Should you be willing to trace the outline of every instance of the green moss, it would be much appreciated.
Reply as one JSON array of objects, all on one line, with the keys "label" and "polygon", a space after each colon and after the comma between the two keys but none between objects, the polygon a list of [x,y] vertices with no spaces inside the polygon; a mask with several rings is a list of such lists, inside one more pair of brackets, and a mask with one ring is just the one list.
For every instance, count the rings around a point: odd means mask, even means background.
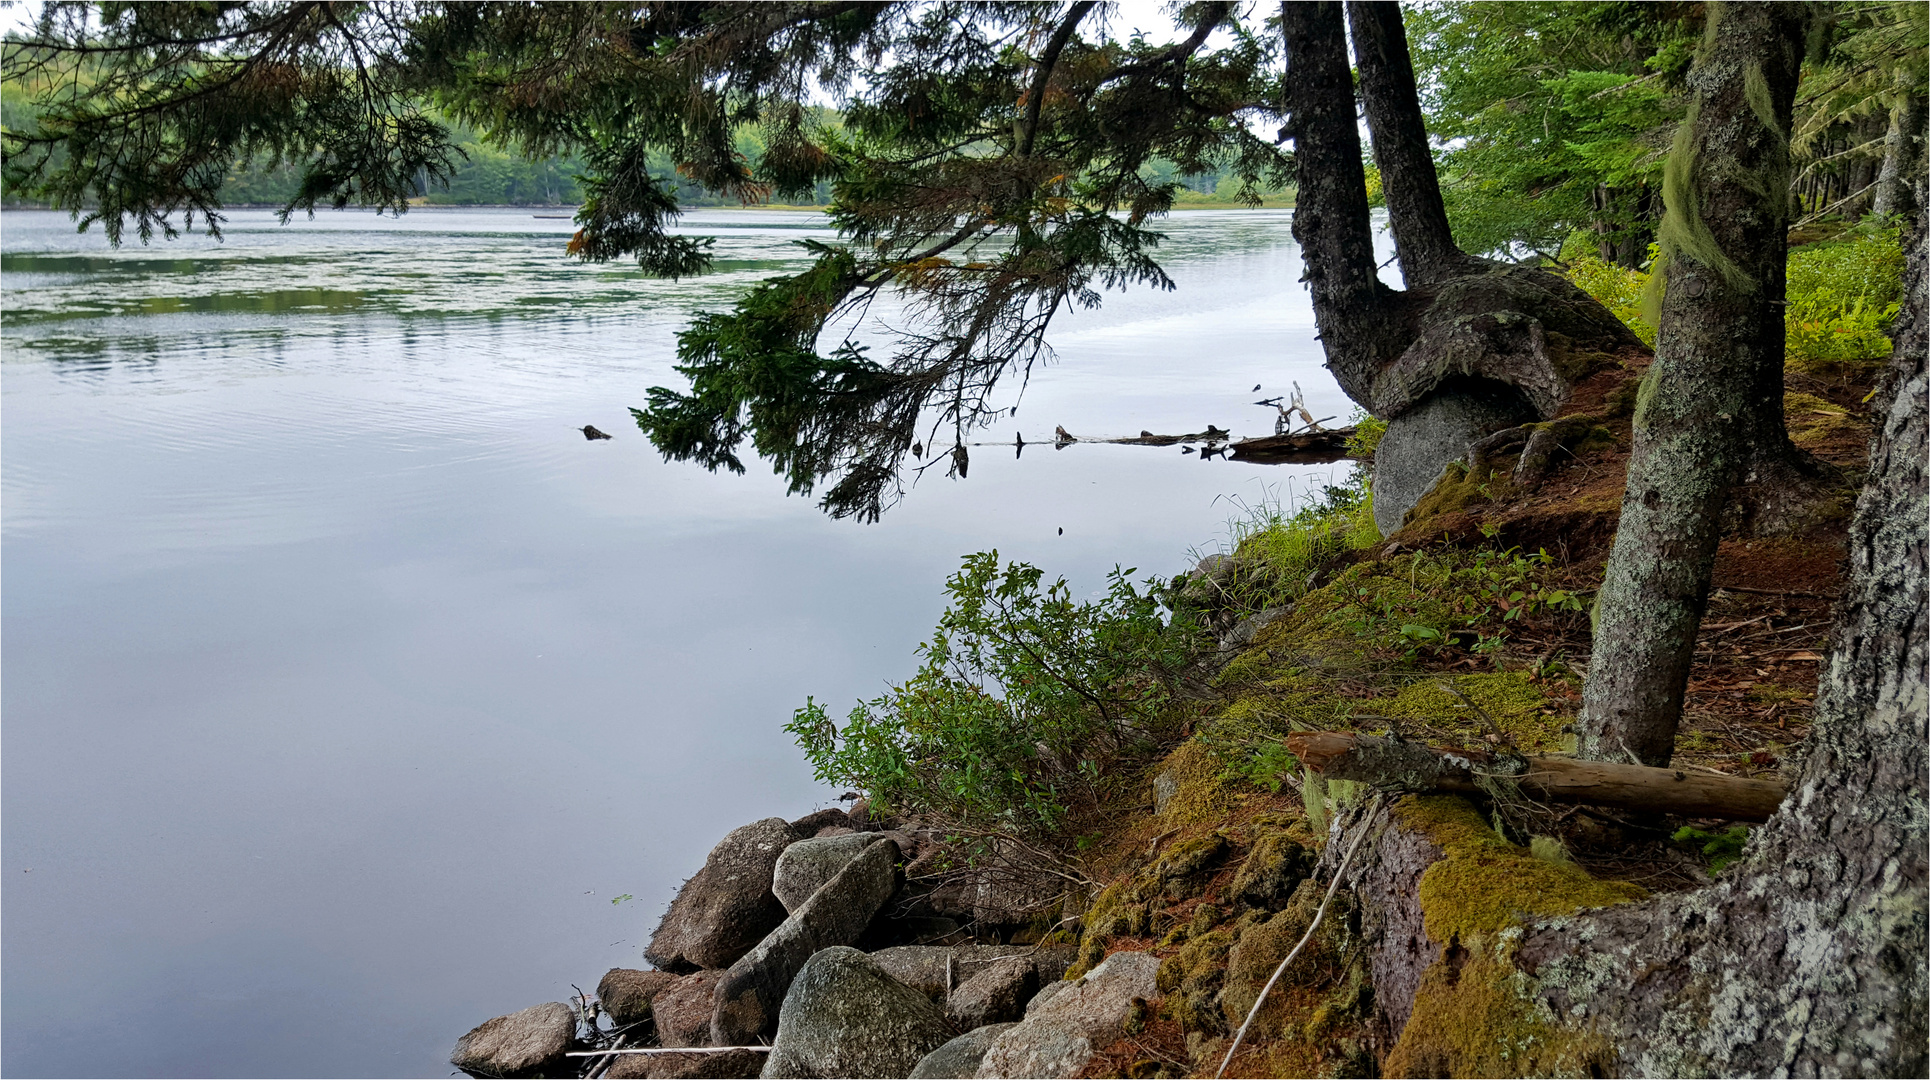
[{"label": "green moss", "polygon": [[1604,404],[1607,415],[1616,418],[1633,417],[1644,380],[1638,377],[1627,379],[1608,392],[1604,399]]},{"label": "green moss", "polygon": [[1550,709],[1549,699],[1536,687],[1525,672],[1499,672],[1426,679],[1411,684],[1394,697],[1365,706],[1366,710],[1476,737],[1486,733],[1482,713],[1501,731],[1513,737],[1518,748],[1530,751],[1559,747],[1564,718]]},{"label": "green moss", "polygon": [[1223,834],[1215,834],[1182,842],[1171,847],[1150,872],[1162,896],[1173,900],[1187,900],[1203,892],[1207,877],[1225,861],[1232,847]]},{"label": "green moss", "polygon": [[1196,740],[1188,740],[1173,751],[1162,763],[1161,769],[1171,772],[1177,782],[1175,793],[1168,802],[1163,815],[1164,822],[1170,828],[1184,828],[1189,826],[1224,822],[1238,807],[1234,786],[1223,774],[1222,762],[1216,759],[1208,747]]},{"label": "green moss", "polygon": [[1413,530],[1436,517],[1493,501],[1498,493],[1509,486],[1507,476],[1488,471],[1472,475],[1463,463],[1457,461],[1448,464],[1440,481],[1405,515],[1402,532]]},{"label": "green moss", "polygon": [[1792,420],[1808,414],[1816,414],[1840,416],[1849,414],[1847,410],[1815,395],[1794,391],[1787,391],[1784,396],[1784,416]]},{"label": "green moss", "polygon": [[1786,145],[1787,137],[1776,115],[1771,93],[1767,85],[1765,74],[1759,62],[1752,62],[1744,68],[1744,99],[1765,129],[1779,144]]},{"label": "green moss", "polygon": [[1408,1024],[1382,1065],[1383,1075],[1395,1077],[1609,1076],[1612,1050],[1602,1036],[1562,1026],[1550,1011],[1527,993],[1524,978],[1510,961],[1512,942],[1501,945],[1499,956],[1482,949],[1455,969],[1438,962],[1423,974]]},{"label": "green moss", "polygon": [[1797,392],[1785,393],[1784,406],[1786,428],[1793,442],[1800,447],[1811,448],[1848,438],[1860,441],[1868,435],[1863,422],[1844,409],[1816,396]]},{"label": "green moss", "polygon": [[1493,934],[1526,918],[1556,916],[1643,899],[1649,893],[1632,883],[1594,879],[1575,865],[1547,862],[1498,836],[1466,800],[1451,795],[1404,798],[1394,809],[1401,826],[1421,832],[1444,850],[1444,856],[1425,870],[1419,887],[1425,927],[1430,939],[1445,944]]},{"label": "green moss", "polygon": [[[1267,919],[1253,912],[1241,920],[1238,940],[1227,954],[1225,986],[1220,999],[1224,1017],[1232,1026],[1243,1022],[1278,965],[1307,931],[1325,894],[1325,886],[1311,877],[1300,884],[1286,908]],[[1351,927],[1354,903],[1350,893],[1337,892],[1318,930],[1280,980],[1256,1021],[1259,1030],[1274,1031],[1291,1016],[1293,995],[1280,990],[1323,987],[1359,958]]]},{"label": "green moss", "polygon": [[1522,921],[1635,901],[1648,894],[1632,883],[1596,880],[1570,862],[1542,858],[1499,837],[1465,799],[1449,796],[1404,798],[1393,810],[1400,826],[1423,833],[1445,853],[1423,873],[1419,889],[1425,929],[1430,939],[1443,944],[1443,957],[1423,974],[1410,1019],[1383,1065],[1387,1076],[1604,1076],[1610,1047],[1599,1036],[1564,1025],[1533,993],[1532,979],[1512,963]]}]

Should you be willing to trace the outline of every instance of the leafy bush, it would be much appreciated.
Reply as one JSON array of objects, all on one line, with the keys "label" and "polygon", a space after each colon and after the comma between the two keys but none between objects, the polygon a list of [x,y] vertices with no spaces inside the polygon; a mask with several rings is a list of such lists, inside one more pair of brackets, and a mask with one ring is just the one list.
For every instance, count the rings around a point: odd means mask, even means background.
[{"label": "leafy bush", "polygon": [[1656,329],[1641,316],[1641,295],[1649,276],[1645,271],[1625,268],[1590,254],[1582,254],[1571,259],[1565,275],[1634,331],[1641,340],[1652,348],[1655,343]]},{"label": "leafy bush", "polygon": [[[1897,228],[1866,226],[1850,230],[1831,240],[1805,245],[1792,251],[1787,262],[1786,362],[1801,371],[1820,364],[1869,361],[1885,357],[1892,347],[1885,331],[1899,309],[1903,255]],[[1588,254],[1575,254],[1568,262],[1566,276],[1616,315],[1653,348],[1657,329],[1642,316],[1640,296],[1649,279],[1648,271],[1624,269]]]},{"label": "leafy bush", "polygon": [[1174,684],[1192,654],[1192,636],[1185,620],[1162,621],[1151,580],[1143,591],[1131,582],[1132,569],[1113,571],[1103,600],[1074,602],[1063,578],[1045,587],[1041,570],[1020,562],[1002,567],[996,551],[971,555],[946,584],[951,601],[931,639],[919,647],[925,663],[907,682],[853,709],[840,729],[812,699],[787,724],[823,783],[860,788],[882,811],[931,813],[961,826],[1035,833],[1061,826],[1070,810],[1097,800],[1120,763],[1155,753],[1175,729]]},{"label": "leafy bush", "polygon": [[1900,306],[1903,255],[1897,229],[1857,229],[1838,239],[1802,246],[1791,253],[1788,263],[1786,353],[1791,363],[1800,367],[1814,363],[1876,360],[1888,355],[1892,345],[1885,333]]}]

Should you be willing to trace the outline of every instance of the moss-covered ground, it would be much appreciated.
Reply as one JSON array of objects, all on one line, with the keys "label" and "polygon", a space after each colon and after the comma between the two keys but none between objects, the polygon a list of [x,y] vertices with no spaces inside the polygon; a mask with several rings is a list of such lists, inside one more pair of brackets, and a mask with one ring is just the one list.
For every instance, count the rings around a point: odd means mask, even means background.
[{"label": "moss-covered ground", "polygon": [[[1591,377],[1568,411],[1586,418],[1540,483],[1520,486],[1506,466],[1454,474],[1388,539],[1362,538],[1363,505],[1341,497],[1326,512],[1275,518],[1238,536],[1208,590],[1178,582],[1174,595],[1222,633],[1264,611],[1266,624],[1220,661],[1191,736],[1145,774],[1148,804],[1114,822],[1085,864],[1108,887],[1058,936],[1079,943],[1081,969],[1122,948],[1160,955],[1163,1009],[1093,1061],[1086,1076],[1212,1076],[1265,977],[1306,930],[1326,882],[1312,871],[1337,811],[1368,794],[1306,774],[1282,739],[1300,729],[1391,733],[1437,745],[1547,753],[1570,751],[1590,645],[1590,613],[1619,510],[1638,366]],[[1260,1014],[1228,1076],[1587,1075],[1605,1060],[1589,1038],[1522,1003],[1509,957],[1521,920],[1624,902],[1709,881],[1709,859],[1700,846],[1670,840],[1682,823],[1570,808],[1556,812],[1455,797],[1408,797],[1391,809],[1403,826],[1427,833],[1446,855],[1423,874],[1420,898],[1430,939],[1451,945],[1423,977],[1406,1032],[1376,1029],[1360,916],[1345,892]],[[1725,539],[1720,549],[1676,754],[1677,767],[1776,778],[1801,750],[1839,572],[1840,522],[1824,522],[1805,536]],[[1838,373],[1831,380],[1791,373],[1785,413],[1795,441],[1854,475],[1868,431],[1864,382]]]}]

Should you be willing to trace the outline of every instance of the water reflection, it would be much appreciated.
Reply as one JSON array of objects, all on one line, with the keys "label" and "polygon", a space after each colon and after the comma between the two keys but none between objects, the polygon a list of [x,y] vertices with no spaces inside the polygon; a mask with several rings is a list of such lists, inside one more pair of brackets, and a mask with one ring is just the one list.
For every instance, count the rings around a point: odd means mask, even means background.
[{"label": "water reflection", "polygon": [[[1096,591],[1115,562],[1171,573],[1244,500],[1330,470],[1199,462],[1172,449],[1088,446],[1062,454],[986,452],[964,484],[929,477],[878,527],[831,522],[762,469],[724,478],[662,461],[626,417],[652,384],[674,383],[674,333],[695,309],[720,306],[771,269],[800,264],[792,239],[824,234],[816,215],[712,211],[688,224],[719,236],[720,274],[654,283],[626,265],[582,266],[562,257],[570,224],[511,211],[323,215],[282,228],[267,214],[236,212],[220,245],[201,237],[114,253],[55,214],[0,215],[3,394],[0,457],[4,649],[0,883],[6,963],[0,1070],[15,1075],[442,1075],[453,1038],[483,1018],[568,994],[614,965],[630,965],[672,892],[725,830],[757,817],[801,814],[827,798],[779,727],[807,694],[841,706],[909,673],[960,554],[993,547]],[[1048,440],[1055,424],[1076,431],[1272,430],[1247,388],[1299,379],[1317,416],[1349,412],[1322,370],[1284,213],[1182,214],[1163,249],[1180,291],[1116,297],[1054,330],[1058,360],[1004,402],[1020,412],[983,438]],[[617,436],[586,443],[584,423]]]}]

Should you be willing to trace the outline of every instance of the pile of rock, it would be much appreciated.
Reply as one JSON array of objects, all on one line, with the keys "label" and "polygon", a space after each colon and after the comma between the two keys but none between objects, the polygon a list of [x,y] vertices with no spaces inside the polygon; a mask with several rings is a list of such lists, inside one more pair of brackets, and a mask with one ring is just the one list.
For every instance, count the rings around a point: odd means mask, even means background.
[{"label": "pile of rock", "polygon": [[[904,868],[935,857],[936,840],[915,830],[882,829],[858,804],[851,813],[827,809],[795,822],[771,818],[736,829],[713,849],[704,867],[681,888],[644,952],[657,971],[613,969],[600,981],[595,1008],[552,1003],[489,1021],[461,1038],[450,1061],[471,1076],[743,1077],[1071,1077],[1156,998],[1157,959],[1142,953],[1116,953],[1075,982],[1062,981],[1074,953],[1066,946],[896,943],[926,931],[958,928],[931,889],[906,888]],[[1002,902],[982,887],[953,891],[956,914],[968,918]],[[621,1049],[648,1049],[650,1053],[581,1056],[588,1048],[610,1049],[610,1032],[595,1029],[598,1008],[617,1026]]]}]

